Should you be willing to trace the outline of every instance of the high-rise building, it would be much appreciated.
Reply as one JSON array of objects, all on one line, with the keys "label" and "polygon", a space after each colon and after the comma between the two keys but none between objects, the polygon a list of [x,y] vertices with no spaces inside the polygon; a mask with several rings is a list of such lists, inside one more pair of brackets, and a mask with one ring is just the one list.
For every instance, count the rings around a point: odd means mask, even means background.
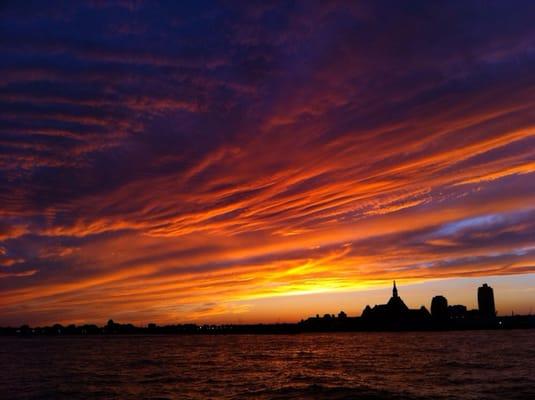
[{"label": "high-rise building", "polygon": [[494,299],[493,289],[485,283],[480,287],[478,289],[478,300],[479,314],[483,317],[488,318],[492,318],[496,316],[495,304]]},{"label": "high-rise building", "polygon": [[443,296],[436,296],[432,298],[431,307],[431,312],[433,319],[443,321],[441,320],[446,320],[449,318],[448,305],[447,299]]}]

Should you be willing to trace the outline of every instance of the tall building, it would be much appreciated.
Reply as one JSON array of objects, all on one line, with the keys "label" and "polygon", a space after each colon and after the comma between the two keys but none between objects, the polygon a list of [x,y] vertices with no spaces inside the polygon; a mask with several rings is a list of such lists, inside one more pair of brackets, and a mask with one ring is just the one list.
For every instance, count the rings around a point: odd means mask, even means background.
[{"label": "tall building", "polygon": [[488,318],[492,318],[496,316],[495,304],[494,299],[493,289],[485,283],[480,287],[478,289],[478,300],[479,314],[483,317]]},{"label": "tall building", "polygon": [[447,320],[449,317],[448,304],[447,299],[443,296],[439,296],[432,297],[431,308],[431,314],[434,320],[438,320],[440,321]]}]

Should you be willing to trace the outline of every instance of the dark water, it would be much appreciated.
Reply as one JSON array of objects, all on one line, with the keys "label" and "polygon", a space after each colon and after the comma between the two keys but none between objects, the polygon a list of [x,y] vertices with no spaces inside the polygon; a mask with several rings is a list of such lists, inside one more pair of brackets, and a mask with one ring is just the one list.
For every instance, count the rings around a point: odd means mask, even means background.
[{"label": "dark water", "polygon": [[463,399],[535,399],[535,330],[513,331],[427,333],[374,333],[318,334],[287,336],[138,336],[0,338],[0,398],[7,399],[192,399],[203,398],[226,399],[242,398],[259,399],[432,399],[448,398]]}]

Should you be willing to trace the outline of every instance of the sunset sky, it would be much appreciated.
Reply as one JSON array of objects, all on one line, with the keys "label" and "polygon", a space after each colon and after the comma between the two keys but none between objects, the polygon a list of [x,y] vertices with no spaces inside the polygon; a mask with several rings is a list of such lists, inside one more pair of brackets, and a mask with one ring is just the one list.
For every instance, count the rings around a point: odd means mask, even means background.
[{"label": "sunset sky", "polygon": [[358,316],[365,305],[388,301],[392,279],[397,279],[400,295],[410,307],[429,306],[432,295],[444,294],[450,302],[476,307],[476,290],[484,281],[493,286],[499,314],[529,313],[535,306],[535,1],[390,1],[348,2],[169,2],[115,1],[61,2],[1,1],[0,16],[0,325],[103,322],[110,318],[122,322],[144,323],[297,321],[306,316],[343,311]]}]

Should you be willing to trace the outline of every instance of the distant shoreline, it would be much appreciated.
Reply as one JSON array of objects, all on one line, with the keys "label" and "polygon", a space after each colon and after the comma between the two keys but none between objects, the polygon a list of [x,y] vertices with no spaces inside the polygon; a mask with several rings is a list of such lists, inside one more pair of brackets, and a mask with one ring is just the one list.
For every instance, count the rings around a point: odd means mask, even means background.
[{"label": "distant shoreline", "polygon": [[155,324],[150,324],[145,327],[136,326],[132,324],[119,324],[111,321],[106,325],[100,327],[92,324],[63,326],[59,324],[43,327],[32,327],[25,325],[18,327],[0,327],[0,336],[87,336],[110,335],[209,335],[232,334],[284,334],[354,332],[437,332],[454,331],[531,329],[535,328],[535,316],[527,315],[522,316],[497,317],[492,319],[432,322],[425,325],[398,324],[380,325],[370,325],[360,317],[326,320],[322,318],[312,318],[298,323],[252,324],[206,324],[202,325],[192,324],[183,324],[159,326]]}]

